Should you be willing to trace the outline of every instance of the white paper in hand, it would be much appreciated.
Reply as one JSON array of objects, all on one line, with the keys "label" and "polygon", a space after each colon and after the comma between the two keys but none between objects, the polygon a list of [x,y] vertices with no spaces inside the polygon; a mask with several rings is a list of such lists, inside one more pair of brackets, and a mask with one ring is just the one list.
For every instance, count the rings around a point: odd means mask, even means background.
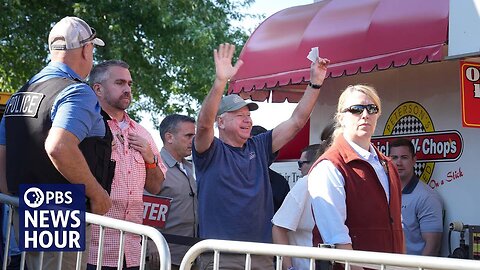
[{"label": "white paper in hand", "polygon": [[313,47],[309,53],[307,57],[310,61],[315,62],[316,60],[319,56],[319,52],[318,47]]}]

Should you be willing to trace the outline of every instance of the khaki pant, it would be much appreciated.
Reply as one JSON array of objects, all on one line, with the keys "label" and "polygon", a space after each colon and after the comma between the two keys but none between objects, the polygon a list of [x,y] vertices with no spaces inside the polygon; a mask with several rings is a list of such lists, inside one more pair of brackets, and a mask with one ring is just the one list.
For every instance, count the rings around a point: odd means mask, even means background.
[{"label": "khaki pant", "polygon": [[[245,265],[246,255],[240,254],[236,254],[220,253],[219,260],[219,269],[232,270],[245,270]],[[251,270],[273,270],[273,257],[269,256],[261,256],[251,255]],[[208,254],[203,254],[199,257],[198,261],[200,270],[209,270],[213,269],[213,263],[214,261],[212,252]]]}]

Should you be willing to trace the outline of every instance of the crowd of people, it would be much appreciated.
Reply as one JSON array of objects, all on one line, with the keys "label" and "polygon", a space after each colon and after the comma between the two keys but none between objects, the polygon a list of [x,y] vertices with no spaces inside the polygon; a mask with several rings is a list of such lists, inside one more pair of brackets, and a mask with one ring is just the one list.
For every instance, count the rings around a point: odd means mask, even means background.
[{"label": "crowd of people", "polygon": [[[202,105],[197,119],[185,115],[175,114],[166,116],[160,126],[160,136],[164,144],[160,152],[148,131],[128,116],[126,111],[132,100],[132,78],[128,64],[120,60],[109,60],[93,66],[94,46],[106,45],[85,21],[76,17],[65,17],[51,28],[48,41],[52,61],[14,95],[42,95],[42,101],[32,105],[33,113],[13,115],[7,111],[0,125],[0,192],[19,196],[18,184],[63,183],[84,184],[89,212],[141,224],[143,215],[143,194],[152,194],[171,198],[171,205],[166,223],[160,232],[182,240],[169,242],[172,259],[172,269],[178,269],[189,245],[184,243],[211,238],[216,239],[309,246],[329,245],[334,248],[425,255],[439,255],[443,225],[443,206],[439,196],[420,181],[414,173],[415,151],[409,140],[400,140],[391,144],[390,158],[381,153],[371,142],[382,108],[380,98],[373,87],[361,84],[348,86],[340,96],[334,121],[322,133],[321,143],[303,148],[298,164],[302,176],[291,190],[285,178],[269,168],[276,158],[279,150],[293,139],[306,123],[318,99],[330,60],[320,57],[312,61],[308,86],[290,118],[270,130],[253,125],[250,112],[259,108],[257,104],[247,102],[237,95],[224,95],[226,85],[242,65],[242,60],[232,63],[235,47],[230,44],[222,44],[214,50],[215,80]],[[122,261],[124,269],[139,269],[141,249],[140,236],[126,234],[125,257],[118,258],[120,233],[106,228],[101,269],[116,269],[118,261]],[[99,244],[99,228],[90,224],[87,228],[86,249],[82,257],[82,269],[96,269]],[[74,269],[77,253],[45,252],[42,269]],[[244,255],[222,254],[220,269],[244,269]],[[309,260],[284,257],[282,269],[309,269]],[[268,256],[252,256],[252,269],[273,269],[274,259]],[[213,269],[213,254],[202,254],[194,265],[193,269]],[[149,269],[158,269],[159,259],[154,245],[148,244]],[[28,269],[39,269],[40,253],[28,252],[26,258]],[[14,217],[14,231],[18,231],[18,212]],[[342,266],[318,263],[323,269]],[[215,125],[219,133],[218,138],[214,136]]]}]

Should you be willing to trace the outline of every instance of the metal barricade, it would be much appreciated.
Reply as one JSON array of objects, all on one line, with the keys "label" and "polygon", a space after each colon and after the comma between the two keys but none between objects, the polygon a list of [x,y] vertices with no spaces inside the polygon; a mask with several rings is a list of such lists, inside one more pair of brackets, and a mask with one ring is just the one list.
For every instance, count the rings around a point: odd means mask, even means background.
[{"label": "metal barricade", "polygon": [[281,264],[283,256],[296,257],[310,259],[310,270],[315,270],[315,260],[332,260],[336,262],[345,264],[345,269],[349,270],[351,266],[358,266],[381,270],[394,269],[413,269],[422,270],[427,269],[450,270],[476,270],[480,269],[480,261],[448,258],[422,256],[398,254],[360,251],[296,246],[246,242],[219,240],[204,240],[194,245],[187,253],[183,259],[180,268],[182,270],[189,270],[193,261],[201,254],[205,252],[214,252],[214,264],[213,269],[218,270],[221,252],[230,253],[245,254],[245,269],[250,269],[251,255],[257,255],[276,256],[276,270],[282,270]]},{"label": "metal barricade", "polygon": [[[160,265],[160,270],[171,270],[171,263],[170,252],[167,243],[161,233],[156,229],[152,227],[121,220],[111,218],[89,213],[86,213],[86,224],[95,224],[100,226],[99,253],[97,264],[99,267],[102,263],[102,253],[103,247],[102,245],[105,228],[120,230],[120,241],[119,252],[118,269],[123,269],[123,262],[125,238],[125,233],[130,233],[140,235],[142,238],[142,242],[140,262],[140,270],[145,269],[147,242],[148,238],[152,240],[156,246],[158,251],[161,264]],[[11,225],[13,218],[13,211],[9,211],[8,219],[7,221],[9,225],[6,233],[5,248],[3,258],[8,258]],[[0,202],[9,205],[11,209],[14,208],[18,208],[19,202],[19,198],[10,196],[0,193]],[[80,265],[82,253],[78,251],[76,270],[80,269]],[[24,270],[25,260],[25,252],[22,252],[21,261],[21,270]],[[7,266],[7,260],[4,260],[2,267],[3,270],[5,270]]]}]

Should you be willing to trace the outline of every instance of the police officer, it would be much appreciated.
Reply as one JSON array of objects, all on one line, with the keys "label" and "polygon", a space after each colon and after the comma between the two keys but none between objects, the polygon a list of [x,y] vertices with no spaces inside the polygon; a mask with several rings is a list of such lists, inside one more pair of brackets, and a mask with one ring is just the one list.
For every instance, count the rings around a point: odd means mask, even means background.
[{"label": "police officer", "polygon": [[[52,28],[49,35],[48,44],[51,54],[51,62],[43,69],[29,80],[7,103],[5,113],[0,126],[0,192],[18,195],[19,184],[59,184],[63,183],[84,184],[86,195],[90,202],[89,207],[91,212],[98,214],[105,214],[112,205],[107,190],[111,181],[113,165],[110,160],[112,137],[101,114],[101,109],[94,92],[84,81],[92,68],[94,46],[104,46],[104,42],[96,36],[95,30],[79,17],[65,17]],[[45,253],[43,261],[43,269],[57,269],[58,253]],[[76,262],[76,253],[64,252],[62,262],[62,269],[74,269]],[[27,253],[27,265],[29,269],[39,269],[38,253]],[[87,234],[87,250],[89,245],[89,234]],[[81,265],[86,267],[86,261]],[[84,254],[83,259],[88,258]]]}]

